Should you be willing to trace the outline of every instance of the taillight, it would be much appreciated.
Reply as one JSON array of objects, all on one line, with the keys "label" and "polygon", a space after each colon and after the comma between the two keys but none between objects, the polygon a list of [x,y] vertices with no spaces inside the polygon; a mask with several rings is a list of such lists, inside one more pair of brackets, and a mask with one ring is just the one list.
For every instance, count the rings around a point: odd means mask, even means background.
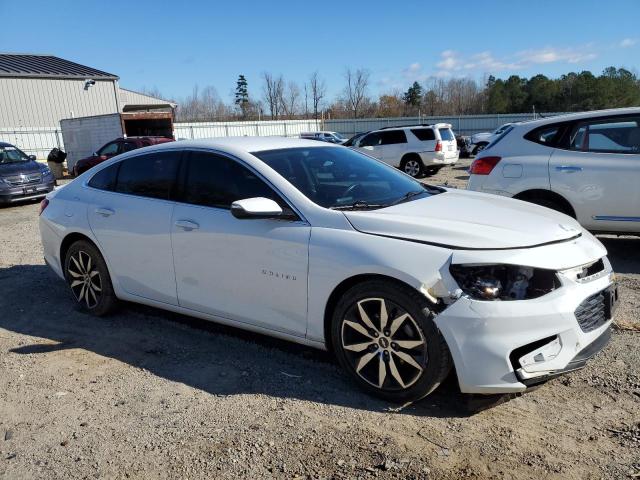
[{"label": "taillight", "polygon": [[495,156],[489,156],[475,159],[471,165],[469,172],[470,174],[483,175],[489,175],[494,168],[499,162],[501,159],[501,157]]},{"label": "taillight", "polygon": [[49,204],[49,200],[45,198],[41,201],[39,211],[39,216],[42,214]]},{"label": "taillight", "polygon": [[442,142],[439,140],[438,140],[435,147],[435,152],[441,152],[442,150]]}]

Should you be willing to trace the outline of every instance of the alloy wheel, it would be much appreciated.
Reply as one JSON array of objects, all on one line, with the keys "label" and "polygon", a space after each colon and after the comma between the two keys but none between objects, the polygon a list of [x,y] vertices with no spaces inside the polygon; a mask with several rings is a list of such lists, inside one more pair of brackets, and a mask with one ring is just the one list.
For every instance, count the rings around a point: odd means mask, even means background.
[{"label": "alloy wheel", "polygon": [[404,169],[405,173],[413,177],[415,177],[419,174],[420,170],[420,166],[417,160],[407,160],[405,163]]},{"label": "alloy wheel", "polygon": [[80,303],[84,303],[88,309],[92,309],[98,305],[102,292],[102,282],[100,274],[96,267],[96,263],[87,252],[80,250],[71,256],[67,269],[69,284],[72,291],[76,299]]},{"label": "alloy wheel", "polygon": [[423,373],[428,360],[426,342],[422,331],[409,313],[398,305],[385,298],[367,298],[357,302],[348,309],[342,323],[341,330],[342,347],[352,368],[361,378],[374,387],[387,391],[403,390],[415,384]]}]

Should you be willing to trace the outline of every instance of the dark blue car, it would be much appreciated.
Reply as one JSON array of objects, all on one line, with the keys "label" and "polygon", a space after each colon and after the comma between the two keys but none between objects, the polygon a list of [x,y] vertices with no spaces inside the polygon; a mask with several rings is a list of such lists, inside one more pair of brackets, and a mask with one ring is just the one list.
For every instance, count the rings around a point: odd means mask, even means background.
[{"label": "dark blue car", "polygon": [[0,204],[4,204],[43,197],[54,189],[55,181],[53,174],[47,166],[36,161],[35,156],[29,156],[11,144],[0,142]]}]

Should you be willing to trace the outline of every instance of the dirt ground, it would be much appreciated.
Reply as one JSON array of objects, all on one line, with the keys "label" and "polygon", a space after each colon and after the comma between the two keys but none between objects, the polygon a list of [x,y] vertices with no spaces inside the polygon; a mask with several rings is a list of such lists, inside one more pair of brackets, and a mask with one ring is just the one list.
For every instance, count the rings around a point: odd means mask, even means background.
[{"label": "dirt ground", "polygon": [[[369,397],[356,388],[327,353],[145,307],[126,305],[109,318],[92,318],[76,311],[64,285],[43,263],[37,224],[37,203],[0,208],[0,479],[143,478],[402,478],[611,479],[640,477],[640,238],[603,238],[621,283],[622,299],[611,344],[584,369],[558,379],[517,398],[480,402],[458,393],[453,380],[421,402],[400,408]],[[428,181],[464,186],[468,161],[444,170]]]}]

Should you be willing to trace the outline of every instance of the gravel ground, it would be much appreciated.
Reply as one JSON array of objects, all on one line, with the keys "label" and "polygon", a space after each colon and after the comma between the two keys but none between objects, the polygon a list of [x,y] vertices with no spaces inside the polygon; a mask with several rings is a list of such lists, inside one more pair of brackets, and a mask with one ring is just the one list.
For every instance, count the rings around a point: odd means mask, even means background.
[{"label": "gravel ground", "polygon": [[[584,369],[553,381],[536,390],[512,399],[493,398],[483,401],[459,394],[453,380],[422,402],[398,408],[367,396],[356,389],[328,354],[146,307],[127,305],[108,318],[91,318],[75,310],[64,285],[43,263],[37,225],[37,203],[0,209],[0,478],[301,478],[501,478],[608,479],[640,476],[640,315],[640,238],[603,238],[621,283],[622,299],[611,344]],[[442,171],[429,182],[465,186],[467,161]]]}]

